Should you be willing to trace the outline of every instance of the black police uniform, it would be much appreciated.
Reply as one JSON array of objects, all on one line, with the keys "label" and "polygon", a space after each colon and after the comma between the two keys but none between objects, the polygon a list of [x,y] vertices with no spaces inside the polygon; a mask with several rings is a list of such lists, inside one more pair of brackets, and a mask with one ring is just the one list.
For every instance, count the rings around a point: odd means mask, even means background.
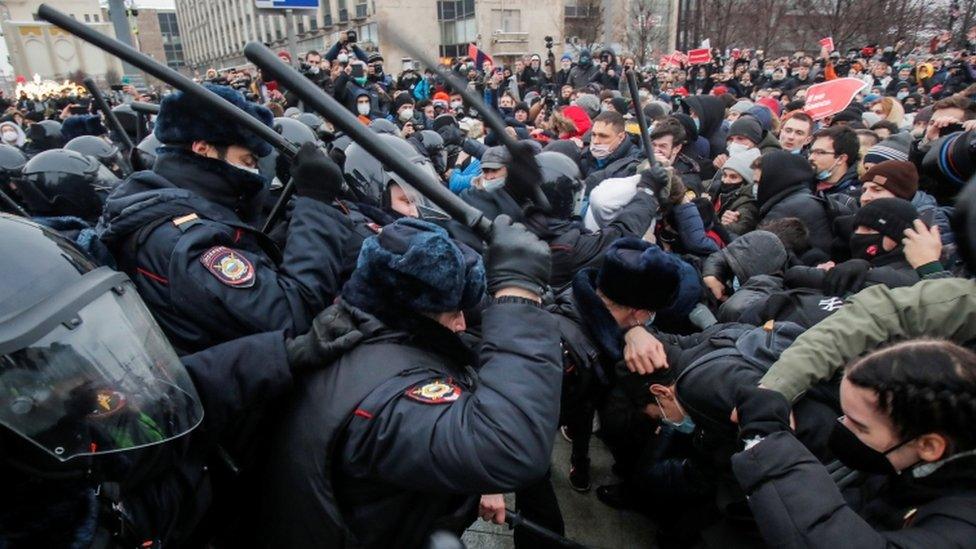
[{"label": "black police uniform", "polygon": [[560,379],[558,333],[554,318],[538,307],[516,303],[491,305],[484,313],[480,372],[463,368],[473,357],[456,336],[441,327],[412,328],[409,333],[388,327],[374,317],[340,302],[333,320],[334,339],[325,346],[338,358],[333,364],[305,379],[271,442],[260,526],[262,546],[287,547],[418,547],[435,527],[462,529],[472,522],[479,494],[511,491],[541,478],[546,474],[557,420]]},{"label": "black police uniform", "polygon": [[306,332],[314,315],[329,306],[340,285],[339,275],[343,246],[350,233],[350,223],[332,207],[310,198],[298,196],[292,202],[286,242],[283,251],[249,223],[256,219],[263,187],[261,179],[219,160],[205,158],[180,148],[161,148],[152,171],[135,172],[109,198],[97,229],[101,239],[113,250],[120,267],[133,278],[144,300],[178,351],[185,354],[249,334],[283,329],[290,335]]}]

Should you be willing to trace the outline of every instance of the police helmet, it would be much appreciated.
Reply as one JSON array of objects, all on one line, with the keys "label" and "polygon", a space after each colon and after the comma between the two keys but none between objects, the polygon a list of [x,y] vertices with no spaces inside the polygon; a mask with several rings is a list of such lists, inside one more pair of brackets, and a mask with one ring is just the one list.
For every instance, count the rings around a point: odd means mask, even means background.
[{"label": "police helmet", "polygon": [[152,169],[156,159],[157,150],[164,145],[155,137],[154,133],[151,132],[137,145],[135,155],[138,159],[139,164],[139,168],[147,170]]},{"label": "police helmet", "polygon": [[73,216],[88,220],[96,220],[101,213],[103,200],[112,189],[119,184],[119,180],[106,168],[92,157],[73,151],[62,149],[52,149],[41,153],[30,159],[24,167],[23,174],[19,187],[20,193],[32,214],[43,216]]},{"label": "police helmet", "polygon": [[20,176],[27,161],[27,157],[19,148],[6,144],[0,144],[0,178],[7,179]]},{"label": "police helmet", "polygon": [[0,287],[0,461],[36,475],[63,478],[66,473],[86,474],[105,472],[130,478],[159,459],[154,450],[196,428],[204,417],[200,400],[187,372],[126,275],[106,267],[97,267],[71,241],[27,219],[0,214],[0,274],[5,282]]},{"label": "police helmet", "polygon": [[377,133],[393,135],[399,137],[401,136],[401,132],[394,123],[384,118],[377,118],[370,122],[369,127],[372,130]]},{"label": "police helmet", "polygon": [[74,138],[64,145],[64,149],[78,152],[82,154],[96,158],[100,162],[114,172],[119,171],[122,158],[118,147],[112,143],[101,137],[90,135],[83,135]]},{"label": "police helmet", "polygon": [[61,123],[53,120],[42,120],[31,125],[29,129],[29,137],[31,141],[32,148],[36,150],[47,150],[61,147],[63,144],[63,138],[61,132]]},{"label": "police helmet", "polygon": [[550,203],[550,213],[555,217],[567,219],[578,213],[581,206],[581,199],[583,187],[580,171],[578,165],[565,155],[557,152],[543,152],[534,156],[541,170],[543,177],[540,187],[543,193]]},{"label": "police helmet", "polygon": [[445,149],[444,140],[438,132],[431,130],[423,130],[411,136],[415,141],[419,143],[423,154],[430,160],[435,170],[439,174],[444,174],[447,170],[447,153]]},{"label": "police helmet", "polygon": [[[110,109],[120,123],[124,131],[134,140],[140,132],[140,122],[138,113],[128,104],[121,104]],[[144,123],[141,128],[141,133],[144,135],[147,131]]]},{"label": "police helmet", "polygon": [[279,117],[274,119],[272,127],[287,140],[295,145],[300,146],[308,142],[316,143],[318,140],[316,135],[312,129],[307,125],[296,119],[284,117]]},{"label": "police helmet", "polygon": [[323,120],[316,114],[307,112],[303,112],[297,116],[297,120],[303,123],[316,132],[320,131],[323,124]]}]

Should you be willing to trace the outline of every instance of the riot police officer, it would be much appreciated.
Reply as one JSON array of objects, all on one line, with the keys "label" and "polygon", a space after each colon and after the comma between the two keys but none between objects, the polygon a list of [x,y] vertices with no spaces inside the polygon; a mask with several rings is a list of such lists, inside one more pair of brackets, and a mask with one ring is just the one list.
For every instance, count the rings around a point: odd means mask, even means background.
[{"label": "riot police officer", "polygon": [[202,521],[211,504],[209,457],[217,451],[214,440],[243,414],[266,405],[291,387],[294,373],[322,363],[310,349],[317,337],[306,335],[287,340],[281,331],[248,336],[178,359],[127,276],[106,267],[97,267],[67,240],[25,218],[0,214],[0,253],[5,258],[0,267],[4,282],[0,289],[0,480],[8,497],[0,504],[0,547],[180,547],[210,538],[197,529],[215,526]]},{"label": "riot police officer", "polygon": [[[502,215],[495,222],[485,268],[476,252],[451,240],[444,229],[415,218],[402,218],[364,242],[356,270],[345,286],[339,303],[322,313],[330,319],[317,347],[335,362],[304,380],[270,443],[260,521],[261,545],[278,547],[418,547],[436,527],[462,530],[474,520],[479,494],[509,491],[537,481],[546,474],[558,416],[561,371],[558,332],[554,319],[541,306],[540,294],[548,278],[549,252],[547,245]],[[482,312],[482,349],[476,356],[456,335],[466,327],[463,311],[482,301],[486,280],[494,301]],[[481,363],[477,374],[468,366]]]},{"label": "riot police officer", "polygon": [[[114,252],[120,268],[130,275],[166,334],[181,352],[192,352],[248,334],[283,329],[292,334],[306,331],[314,314],[326,308],[338,290],[340,254],[350,230],[349,222],[329,205],[341,189],[342,175],[337,166],[311,142],[303,146],[290,168],[297,193],[291,205],[287,236],[283,250],[253,226],[260,220],[262,200],[269,182],[257,172],[257,159],[270,153],[271,147],[240,124],[218,116],[191,96],[178,91],[163,99],[153,132],[165,146],[159,149],[152,171],[135,172],[110,198],[97,228],[100,237]],[[246,101],[240,93],[228,87],[207,84],[208,88],[270,127],[273,115],[266,108]]]}]

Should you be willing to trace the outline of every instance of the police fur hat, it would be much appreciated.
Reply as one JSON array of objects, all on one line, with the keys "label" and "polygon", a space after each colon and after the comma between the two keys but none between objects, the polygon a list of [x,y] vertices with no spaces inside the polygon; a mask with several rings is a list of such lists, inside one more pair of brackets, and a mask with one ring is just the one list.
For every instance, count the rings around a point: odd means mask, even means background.
[{"label": "police fur hat", "polygon": [[635,237],[627,237],[616,240],[606,251],[603,264],[597,276],[597,287],[607,298],[618,304],[643,310],[654,311],[664,309],[673,303],[680,283],[680,265],[674,261],[659,247]]},{"label": "police fur hat", "polygon": [[63,139],[67,142],[76,137],[86,135],[92,135],[96,136],[103,135],[108,132],[101,121],[101,117],[96,114],[88,115],[71,115],[62,122],[61,131]]},{"label": "police fur hat", "polygon": [[434,224],[413,218],[402,218],[384,228],[382,232],[365,240],[360,251],[356,267],[342,291],[343,301],[381,318],[396,315],[401,311],[412,313],[438,313],[468,309],[478,304],[484,295],[486,286],[485,271],[481,257],[469,247],[451,239],[446,230]]},{"label": "police fur hat", "polygon": [[[238,123],[227,119],[218,113],[194,96],[178,91],[164,97],[160,105],[160,110],[155,122],[154,134],[159,141],[165,144],[188,144],[200,140],[216,145],[241,145],[261,157],[270,153],[272,149],[271,145]],[[205,83],[204,87],[241,109],[267,126],[272,127],[273,116],[270,110],[260,105],[247,101],[241,93],[230,87]]]}]

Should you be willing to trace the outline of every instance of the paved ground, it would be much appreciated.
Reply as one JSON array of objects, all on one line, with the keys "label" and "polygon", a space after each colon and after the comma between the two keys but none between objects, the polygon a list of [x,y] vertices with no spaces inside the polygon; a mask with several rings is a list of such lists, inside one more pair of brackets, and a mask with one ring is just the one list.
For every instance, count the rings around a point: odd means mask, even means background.
[{"label": "paved ground", "polygon": [[[601,503],[594,494],[597,486],[618,481],[611,471],[612,459],[608,451],[596,437],[592,438],[591,459],[592,490],[588,493],[581,494],[572,490],[568,482],[568,469],[570,446],[562,437],[557,435],[554,451],[552,472],[554,485],[566,526],[567,537],[593,548],[656,548],[653,524],[643,515],[633,512],[615,510]],[[494,525],[480,520],[465,533],[462,539],[469,549],[509,549],[514,547],[512,533],[507,527]],[[507,498],[511,504],[511,494]]]}]

